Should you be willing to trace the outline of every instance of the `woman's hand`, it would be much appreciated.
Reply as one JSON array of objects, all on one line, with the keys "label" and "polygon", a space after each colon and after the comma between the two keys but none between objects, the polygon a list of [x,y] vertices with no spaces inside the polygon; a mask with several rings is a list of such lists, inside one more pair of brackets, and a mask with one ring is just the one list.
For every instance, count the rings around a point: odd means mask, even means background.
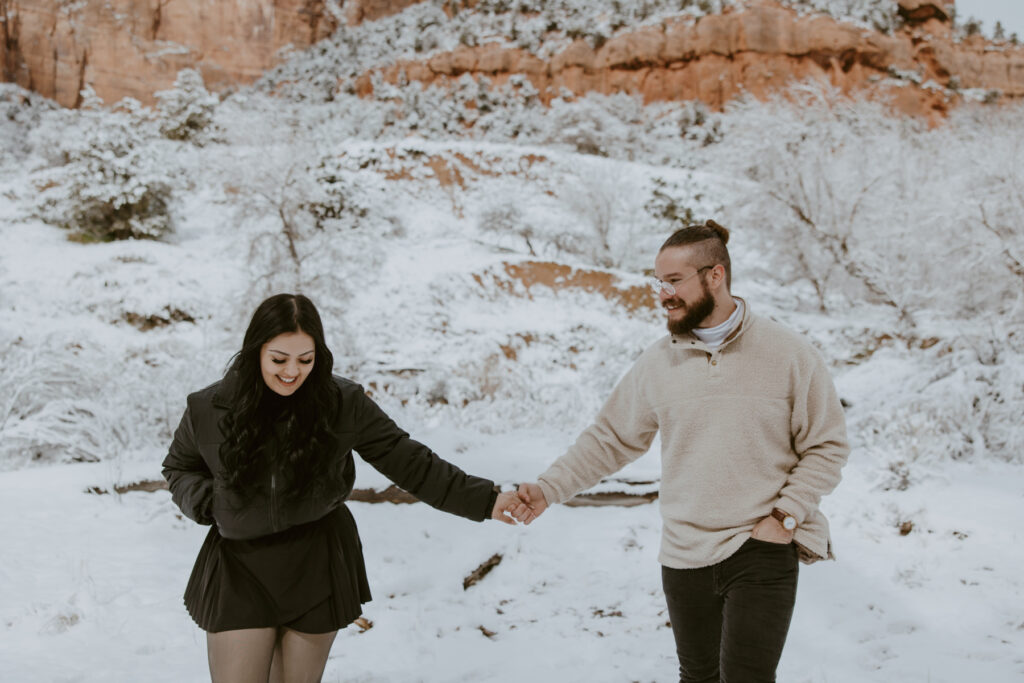
[{"label": "woman's hand", "polygon": [[517,493],[513,491],[499,493],[491,514],[491,518],[511,525],[515,525],[517,520],[509,515],[519,508],[522,502]]}]

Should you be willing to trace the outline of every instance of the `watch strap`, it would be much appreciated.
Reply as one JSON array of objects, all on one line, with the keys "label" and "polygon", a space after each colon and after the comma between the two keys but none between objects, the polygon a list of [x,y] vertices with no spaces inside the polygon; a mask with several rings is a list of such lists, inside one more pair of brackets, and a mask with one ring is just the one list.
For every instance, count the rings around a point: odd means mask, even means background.
[{"label": "watch strap", "polygon": [[787,526],[787,520],[791,520],[790,524],[792,525],[791,530],[795,529],[797,525],[796,518],[784,511],[776,507],[771,510],[771,516],[778,520],[786,528],[791,528]]}]

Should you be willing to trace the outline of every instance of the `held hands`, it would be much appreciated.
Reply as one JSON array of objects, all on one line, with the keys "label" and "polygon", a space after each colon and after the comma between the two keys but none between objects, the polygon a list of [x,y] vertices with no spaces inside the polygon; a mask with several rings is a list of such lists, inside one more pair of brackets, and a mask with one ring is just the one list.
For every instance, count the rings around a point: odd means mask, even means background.
[{"label": "held hands", "polygon": [[510,525],[515,525],[518,518],[514,519],[508,514],[522,505],[522,502],[516,492],[509,491],[499,493],[492,511],[491,518]]},{"label": "held hands", "polygon": [[510,511],[517,521],[528,525],[547,509],[548,503],[541,488],[536,483],[526,483],[519,486],[517,493],[520,504]]},{"label": "held hands", "polygon": [[535,484],[520,484],[518,491],[499,493],[490,517],[514,526],[517,522],[528,524],[541,515],[548,506],[547,502],[539,486]]}]

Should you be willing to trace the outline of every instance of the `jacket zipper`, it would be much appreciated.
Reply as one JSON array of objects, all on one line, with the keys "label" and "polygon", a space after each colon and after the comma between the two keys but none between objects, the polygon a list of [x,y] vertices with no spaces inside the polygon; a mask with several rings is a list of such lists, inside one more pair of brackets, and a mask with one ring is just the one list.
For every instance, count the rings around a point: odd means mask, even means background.
[{"label": "jacket zipper", "polygon": [[278,526],[276,504],[276,476],[273,472],[271,475],[270,504],[270,519],[272,531],[275,532],[278,530]]}]

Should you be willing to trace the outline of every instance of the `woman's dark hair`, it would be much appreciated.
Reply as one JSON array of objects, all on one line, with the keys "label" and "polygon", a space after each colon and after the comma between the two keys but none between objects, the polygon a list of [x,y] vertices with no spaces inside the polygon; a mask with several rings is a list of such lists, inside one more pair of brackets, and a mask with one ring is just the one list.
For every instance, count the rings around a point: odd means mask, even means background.
[{"label": "woman's dark hair", "polygon": [[[321,493],[336,483],[337,473],[335,448],[338,440],[333,430],[340,395],[332,378],[333,356],[325,343],[322,322],[314,304],[302,294],[277,294],[263,301],[256,309],[245,333],[242,348],[233,358],[223,383],[230,408],[219,425],[225,437],[220,452],[226,486],[245,497],[267,486],[271,467],[289,480],[286,489],[296,496]],[[314,361],[311,371],[299,388],[289,397],[280,396],[267,386],[261,373],[260,354],[264,345],[278,335],[297,332],[308,334],[314,341]]]}]

